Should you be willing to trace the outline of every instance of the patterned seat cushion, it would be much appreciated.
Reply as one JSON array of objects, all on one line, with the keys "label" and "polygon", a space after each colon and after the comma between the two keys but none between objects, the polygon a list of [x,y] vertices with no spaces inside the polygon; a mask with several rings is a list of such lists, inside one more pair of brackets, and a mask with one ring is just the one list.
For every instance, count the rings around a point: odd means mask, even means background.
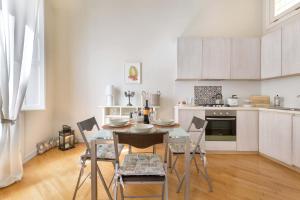
[{"label": "patterned seat cushion", "polygon": [[[114,144],[99,144],[97,147],[97,158],[104,159],[115,159],[115,153]],[[119,144],[118,147],[119,153],[119,155],[124,147],[124,145]]]},{"label": "patterned seat cushion", "polygon": [[122,165],[119,170],[120,175],[131,176],[147,175],[152,176],[165,176],[164,164],[163,163],[159,155],[153,154],[140,154],[136,153],[138,154],[127,154],[124,159],[124,161]]},{"label": "patterned seat cushion", "polygon": [[[171,143],[169,146],[170,149],[172,153],[178,153],[182,154],[185,153],[185,144],[181,143]],[[190,152],[192,153],[195,147],[195,144],[192,144],[191,142],[190,147]],[[200,153],[200,148],[197,148],[196,153]],[[203,151],[202,149],[202,153],[206,153]]]}]

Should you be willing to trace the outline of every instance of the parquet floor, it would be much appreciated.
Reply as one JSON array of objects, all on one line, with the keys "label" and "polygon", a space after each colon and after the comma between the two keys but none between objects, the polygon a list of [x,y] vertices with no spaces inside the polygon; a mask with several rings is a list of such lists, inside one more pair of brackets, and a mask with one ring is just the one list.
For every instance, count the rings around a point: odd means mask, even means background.
[{"label": "parquet floor", "polygon": [[[196,200],[238,200],[242,199],[257,200],[267,199],[274,200],[300,200],[300,174],[258,155],[220,155],[212,154],[208,155],[209,167],[209,172],[213,182],[214,192],[208,192],[206,183],[196,172],[193,165],[191,177],[191,199]],[[36,157],[24,165],[24,176],[23,180],[6,188],[0,189],[0,200],[57,200],[72,199],[72,195],[79,171],[79,157],[84,149],[84,145],[78,145],[75,149],[63,152],[56,149],[51,150],[44,154]],[[144,186],[130,186],[125,189],[125,194],[147,194],[161,191],[161,187],[142,185]],[[183,199],[183,192],[179,194],[176,193],[177,180],[174,174],[169,174],[169,200],[176,200]],[[78,199],[90,199],[90,182],[88,181],[83,185],[78,194]],[[111,163],[100,163],[107,182],[113,173],[113,169]],[[107,199],[101,184],[98,184],[99,190],[99,199]],[[179,162],[179,168],[182,173],[183,170],[183,157]]]}]

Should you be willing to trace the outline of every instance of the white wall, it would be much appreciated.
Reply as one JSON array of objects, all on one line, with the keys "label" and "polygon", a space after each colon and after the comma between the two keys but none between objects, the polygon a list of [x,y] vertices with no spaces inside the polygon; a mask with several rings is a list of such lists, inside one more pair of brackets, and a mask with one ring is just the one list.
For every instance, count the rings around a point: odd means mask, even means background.
[{"label": "white wall", "polygon": [[[277,94],[283,98],[282,106],[287,107],[300,107],[300,99],[296,96],[300,94],[300,76],[296,76],[294,77],[290,77],[278,78],[269,80],[265,80],[261,81],[261,94],[264,95],[269,95],[271,98],[272,104],[273,102],[273,97]],[[299,14],[285,20],[285,21],[278,23],[274,26],[270,28],[267,29],[266,24],[267,13],[266,11],[267,5],[267,1],[263,0],[263,10],[262,15],[263,29],[263,34],[273,31],[281,27],[283,24],[288,23],[294,20],[300,20],[300,16]]]},{"label": "white wall", "polygon": [[[220,37],[260,37],[262,33],[262,1],[258,0],[245,1],[243,0],[201,0],[199,10],[197,15],[185,30],[182,36]],[[238,95],[241,99],[246,99],[250,96],[260,94],[260,81],[182,81],[177,81],[175,84],[175,100],[184,100],[194,95],[193,85],[206,86],[204,85],[211,86],[209,85],[222,86],[223,88],[223,94],[224,98],[230,97],[234,94]]]},{"label": "white wall", "polygon": [[[109,1],[93,0],[85,1],[75,0],[57,1],[52,1],[55,12],[57,29],[55,33],[57,46],[56,63],[56,81],[57,87],[55,99],[55,129],[59,128],[62,123],[70,123],[73,127],[78,121],[94,115],[100,120],[101,112],[95,107],[105,104],[104,88],[108,84],[114,84],[122,94],[125,89],[134,90],[138,92],[144,89],[152,91],[160,90],[162,94],[161,105],[161,117],[173,117],[173,107],[178,100],[177,94],[192,88],[193,83],[184,83],[179,91],[175,82],[176,74],[176,58],[177,38],[183,36],[257,36],[261,34],[261,0],[248,1],[240,0],[190,0],[186,1],[172,0],[151,0],[143,1],[135,0],[125,1],[117,0]],[[142,71],[142,85],[125,85],[123,78],[123,66],[126,61],[139,61],[143,62]],[[225,91],[233,93],[245,97],[244,91],[251,88],[252,93],[258,94],[260,90],[257,82],[244,82],[237,92],[235,84],[222,82]],[[126,99],[122,98],[119,103],[124,104]],[[137,94],[136,99],[140,99]]]},{"label": "white wall", "polygon": [[[142,0],[84,0],[46,0],[46,44],[47,94],[46,111],[39,111],[26,114],[25,119],[27,153],[35,148],[36,143],[48,137],[51,133],[56,134],[61,125],[66,123],[75,127],[76,122],[91,116],[96,116],[100,121],[101,117],[100,111],[95,107],[105,103],[104,89],[107,84],[114,84],[122,94],[125,89],[134,90],[138,92],[144,89],[152,91],[160,90],[162,94],[161,105],[161,117],[173,117],[173,107],[179,99],[192,96],[193,85],[222,85],[226,97],[235,94],[246,98],[248,92],[257,95],[260,91],[259,82],[252,81],[248,82],[231,82],[227,81],[205,82],[175,82],[176,76],[177,38],[183,36],[259,36],[261,32],[261,0]],[[123,78],[123,66],[126,61],[139,61],[143,63],[142,70],[142,85],[125,85]],[[119,102],[124,104],[125,100],[123,97]]]},{"label": "white wall", "polygon": [[293,77],[288,77],[262,81],[261,86],[261,94],[270,96],[273,103],[273,97],[278,94],[279,96],[283,97],[283,99],[282,106],[287,107],[293,107],[300,108],[300,98],[297,98],[298,95],[300,95],[300,76],[297,76]]},{"label": "white wall", "polygon": [[241,105],[243,102],[243,100],[248,99],[252,95],[260,95],[260,82],[258,81],[189,81],[185,82],[181,81],[177,81],[175,84],[175,98],[181,101],[184,100],[189,99],[194,96],[194,85],[201,86],[222,86],[222,92],[224,101],[225,100],[233,95],[238,95]]}]

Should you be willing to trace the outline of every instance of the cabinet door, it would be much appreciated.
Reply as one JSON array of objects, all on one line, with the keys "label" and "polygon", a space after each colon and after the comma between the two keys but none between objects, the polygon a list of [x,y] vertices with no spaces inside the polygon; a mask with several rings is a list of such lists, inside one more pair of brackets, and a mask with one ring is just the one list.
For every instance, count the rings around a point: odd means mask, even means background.
[{"label": "cabinet door", "polygon": [[276,112],[264,111],[260,111],[260,119],[259,124],[260,122],[259,143],[259,151],[278,160],[283,162],[287,164],[292,164],[292,115],[290,114]]},{"label": "cabinet door", "polygon": [[230,39],[218,38],[215,39],[211,38],[209,39],[203,39],[203,60],[202,65],[203,69],[202,78],[205,79],[230,79]]},{"label": "cabinet door", "polygon": [[259,120],[258,116],[258,111],[238,111],[237,114],[237,151],[258,151],[258,135],[259,123],[258,125]]},{"label": "cabinet door", "polygon": [[202,69],[202,39],[200,38],[196,38],[188,37],[186,38],[179,38],[178,40],[177,53],[177,78],[180,79],[201,79]]},{"label": "cabinet door", "polygon": [[300,73],[300,19],[297,19],[297,20],[285,25],[283,25],[282,34],[282,66],[283,64],[282,73],[284,75],[290,75]]},{"label": "cabinet door", "polygon": [[232,39],[231,46],[231,79],[260,79],[260,39],[258,38],[241,38],[239,39]]},{"label": "cabinet door", "polygon": [[279,29],[266,35],[262,37],[261,46],[261,78],[263,79],[276,77],[280,77],[282,68],[281,67],[281,41],[281,29]]},{"label": "cabinet door", "polygon": [[281,113],[275,113],[274,116],[274,121],[270,124],[272,125],[274,130],[272,131],[276,134],[273,137],[274,144],[272,148],[274,149],[274,154],[275,158],[285,163],[290,164],[292,163],[292,116],[291,114]]},{"label": "cabinet door", "polygon": [[178,109],[178,122],[183,129],[187,130],[192,120],[193,116],[200,117],[198,118],[205,119],[205,111],[198,110],[192,109]]},{"label": "cabinet door", "polygon": [[300,168],[300,115],[296,115],[298,116],[294,116],[293,121],[293,165],[294,165]]},{"label": "cabinet door", "polygon": [[271,138],[270,134],[272,130],[271,131],[271,126],[269,126],[268,122],[272,120],[272,116],[270,113],[266,112],[260,112],[259,115],[259,152],[272,157],[271,152],[270,146],[271,148],[271,142],[270,138]]},{"label": "cabinet door", "polygon": [[[177,116],[175,117],[177,122],[181,125],[180,126],[186,130],[187,130],[192,120],[193,116],[203,119],[205,119],[205,111],[201,110],[189,109],[178,109],[177,107],[177,110],[175,110]],[[198,136],[197,132],[189,132],[191,141],[197,141],[198,137]],[[205,144],[205,132],[204,135],[201,140],[200,145],[202,149],[206,149]],[[194,128],[196,127],[191,126],[191,131],[196,131],[198,130]]]}]

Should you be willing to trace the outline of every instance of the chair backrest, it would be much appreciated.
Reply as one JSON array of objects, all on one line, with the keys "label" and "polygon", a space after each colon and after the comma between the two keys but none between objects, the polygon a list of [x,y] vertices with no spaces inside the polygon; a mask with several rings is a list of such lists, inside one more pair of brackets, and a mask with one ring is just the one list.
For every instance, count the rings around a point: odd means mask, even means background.
[{"label": "chair backrest", "polygon": [[95,118],[96,117],[92,117],[92,118],[87,119],[83,121],[77,123],[77,125],[79,129],[83,139],[87,148],[87,150],[90,154],[90,146],[88,141],[87,140],[85,133],[87,131],[92,131],[95,126],[96,126],[97,130],[100,130],[99,126]]},{"label": "chair backrest", "polygon": [[[202,119],[197,117],[193,116],[192,120],[188,129],[188,132],[197,132],[198,134],[195,142],[194,140],[193,142],[195,146],[195,148],[193,150],[193,154],[195,154],[195,152],[196,152],[199,147],[200,149],[200,143],[202,139],[206,128],[208,123],[208,121]],[[191,131],[193,124],[196,129],[196,131]]]},{"label": "chair backrest", "polygon": [[115,150],[116,158],[116,162],[119,163],[118,144],[126,144],[140,149],[144,149],[158,144],[164,144],[164,160],[165,164],[167,162],[168,144],[169,133],[168,132],[164,132],[144,133],[136,133],[124,132],[120,132],[115,131],[113,134]]}]

